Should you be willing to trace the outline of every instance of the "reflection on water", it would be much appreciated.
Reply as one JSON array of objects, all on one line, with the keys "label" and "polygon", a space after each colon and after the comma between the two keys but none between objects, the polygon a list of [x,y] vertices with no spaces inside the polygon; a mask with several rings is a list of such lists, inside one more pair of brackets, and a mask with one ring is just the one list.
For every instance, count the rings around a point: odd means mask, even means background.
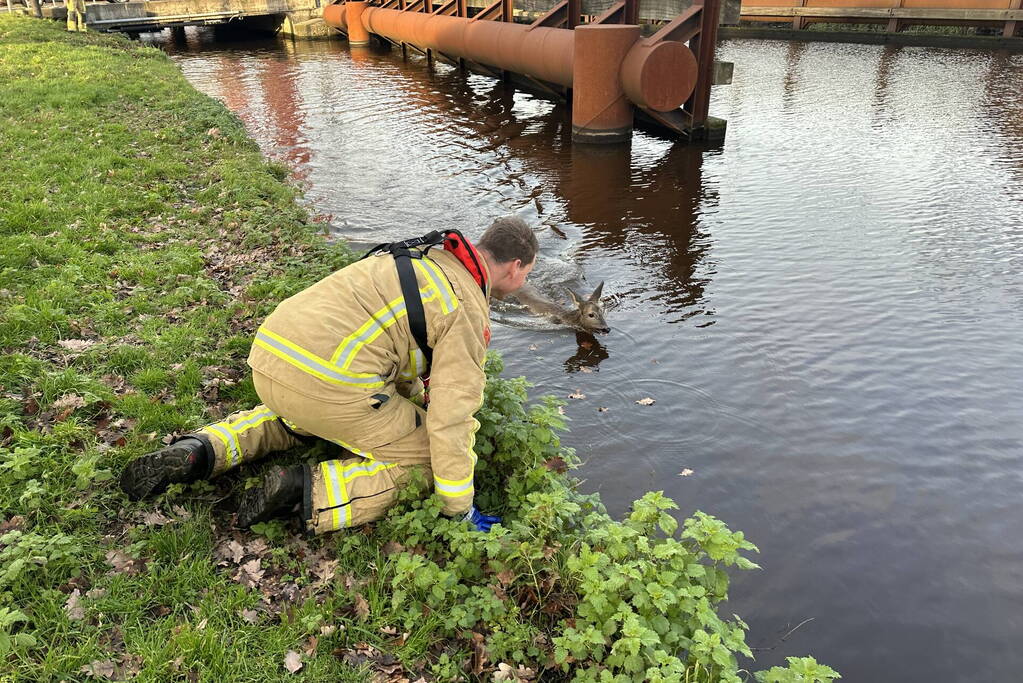
[{"label": "reflection on water", "polygon": [[639,132],[629,144],[601,149],[572,145],[566,108],[483,77],[377,50],[348,50],[343,42],[216,43],[206,31],[190,31],[183,42],[157,37],[195,84],[236,111],[266,152],[292,166],[315,212],[330,216],[336,232],[362,245],[450,226],[475,236],[497,215],[516,213],[537,227],[548,278],[588,288],[604,279],[611,333],[595,338],[501,311],[493,333],[509,372],[528,376],[539,392],[587,397],[565,406],[573,428],[565,440],[585,459],[582,474],[616,514],[648,489],[664,489],[686,513],[699,508],[722,518],[760,545],[762,571],[736,579],[729,607],[749,621],[760,669],[781,662],[785,655],[811,653],[841,671],[846,680],[949,681],[1016,680],[1023,660],[1023,541],[1023,363],[1023,55],[962,50],[756,41],[725,41],[721,58],[737,64],[734,85],[714,90],[711,112],[730,121],[722,149],[688,148]]}]

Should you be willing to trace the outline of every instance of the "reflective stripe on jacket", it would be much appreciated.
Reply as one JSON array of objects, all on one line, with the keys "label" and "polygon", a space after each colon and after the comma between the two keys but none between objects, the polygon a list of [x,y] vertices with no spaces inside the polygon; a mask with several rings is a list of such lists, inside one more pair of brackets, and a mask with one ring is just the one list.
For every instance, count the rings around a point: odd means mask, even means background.
[{"label": "reflective stripe on jacket", "polygon": [[[297,393],[329,402],[343,404],[367,403],[399,394],[409,397],[409,388],[422,386],[418,378],[427,371],[424,358],[411,335],[393,256],[382,254],[358,261],[280,303],[258,330],[248,361],[252,368]],[[483,366],[489,333],[489,302],[464,266],[450,253],[435,247],[425,258],[413,261],[427,320],[427,337],[434,354],[430,377],[430,405],[426,420],[436,492],[444,498],[446,514],[462,513],[472,505],[475,456],[473,445],[478,424],[473,416],[482,403],[485,376]],[[365,425],[354,425],[350,445],[366,452],[402,437],[415,427],[411,423],[383,424],[370,413]],[[301,424],[301,416],[289,416]]]}]

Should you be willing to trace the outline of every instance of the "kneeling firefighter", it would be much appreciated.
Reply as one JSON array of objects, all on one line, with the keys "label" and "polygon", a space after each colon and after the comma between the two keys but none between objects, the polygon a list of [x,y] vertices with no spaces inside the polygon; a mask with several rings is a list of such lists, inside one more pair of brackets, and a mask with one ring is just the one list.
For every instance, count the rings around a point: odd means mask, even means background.
[{"label": "kneeling firefighter", "polygon": [[248,360],[261,405],[205,427],[129,464],[121,475],[120,486],[133,501],[158,494],[169,485],[214,477],[243,463],[320,438],[335,443],[353,454],[345,458],[289,468],[271,468],[261,485],[245,491],[239,504],[238,524],[245,527],[287,513],[300,503],[308,530],[318,534],[378,520],[396,500],[399,489],[417,467],[433,478],[435,492],[443,498],[445,515],[469,521],[482,532],[501,520],[480,513],[473,503],[475,412],[481,407],[485,382],[483,364],[490,337],[489,296],[503,297],[521,287],[533,266],[538,247],[536,236],[523,220],[510,216],[495,220],[475,247],[457,231],[435,232],[418,239],[378,246],[365,257],[279,304],[258,330]]}]

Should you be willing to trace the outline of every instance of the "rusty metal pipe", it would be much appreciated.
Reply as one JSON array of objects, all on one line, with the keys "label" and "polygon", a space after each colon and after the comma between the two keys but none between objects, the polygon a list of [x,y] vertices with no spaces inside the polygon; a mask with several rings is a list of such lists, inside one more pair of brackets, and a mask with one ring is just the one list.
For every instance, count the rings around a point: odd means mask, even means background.
[{"label": "rusty metal pipe", "polygon": [[586,25],[575,28],[574,55],[574,79],[572,114],[572,141],[604,143],[621,142],[630,139],[633,125],[633,109],[622,86],[620,75],[623,62],[640,37],[640,27],[636,25]]},{"label": "rusty metal pipe", "polygon": [[[363,0],[352,0],[343,5],[328,5],[322,15],[327,24],[347,32],[352,46],[367,43],[371,32],[391,40],[459,58],[571,88],[573,92],[573,139],[582,142],[617,142],[629,138],[633,121],[632,102],[650,112],[675,112],[692,95],[700,68],[690,48],[676,40],[653,38],[641,41],[638,25],[594,24],[567,29],[521,24],[367,6]],[[716,6],[718,0],[696,0]]]},{"label": "rusty metal pipe", "polygon": [[369,44],[370,38],[369,32],[366,28],[362,16],[367,8],[366,4],[363,0],[353,1],[346,2],[346,20],[348,24],[348,37],[350,46],[364,46]]},{"label": "rusty metal pipe", "polygon": [[[572,82],[573,35],[571,31],[541,27],[533,29],[525,25],[485,20],[477,21],[460,17],[367,7],[361,16],[368,31],[399,42],[410,43],[419,47],[434,49],[449,55],[468,59],[493,67],[519,73],[557,84],[570,86]],[[325,13],[324,18],[328,24],[335,25],[329,16]]]}]

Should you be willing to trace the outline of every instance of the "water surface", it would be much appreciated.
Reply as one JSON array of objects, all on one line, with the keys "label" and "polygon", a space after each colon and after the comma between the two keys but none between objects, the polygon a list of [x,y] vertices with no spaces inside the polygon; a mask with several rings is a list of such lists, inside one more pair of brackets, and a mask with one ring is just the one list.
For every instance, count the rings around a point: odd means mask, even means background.
[{"label": "water surface", "polygon": [[312,206],[341,236],[367,244],[453,226],[475,237],[494,216],[516,213],[537,227],[545,263],[585,289],[604,279],[612,333],[595,339],[503,313],[493,335],[511,373],[529,376],[539,393],[586,395],[565,407],[573,426],[566,440],[586,462],[580,473],[617,516],[648,489],[663,489],[688,513],[697,508],[719,516],[760,545],[762,570],[736,579],[726,609],[748,620],[761,669],[794,654],[813,654],[852,681],[1017,681],[1023,666],[1023,364],[1023,55],[982,51],[739,40],[721,43],[720,58],[735,62],[735,84],[715,89],[710,112],[729,121],[728,138],[720,148],[688,147],[642,132],[629,145],[594,149],[572,145],[566,108],[481,77],[379,51],[350,49],[342,42],[217,43],[210,32],[190,31],[185,40],[150,38],[172,53],[190,80],[238,113],[267,154],[291,164]]}]

